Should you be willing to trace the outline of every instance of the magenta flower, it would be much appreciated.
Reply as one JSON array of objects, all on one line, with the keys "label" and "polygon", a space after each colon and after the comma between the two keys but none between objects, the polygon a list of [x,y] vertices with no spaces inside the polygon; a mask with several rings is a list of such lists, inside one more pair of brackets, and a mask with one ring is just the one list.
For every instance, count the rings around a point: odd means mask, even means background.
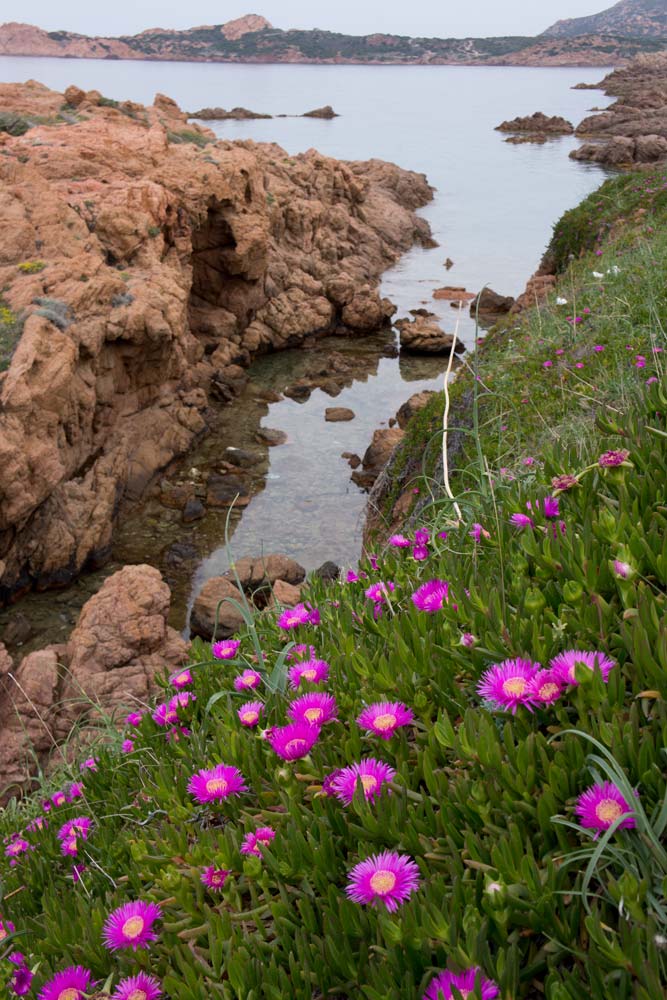
[{"label": "magenta flower", "polygon": [[495,1000],[500,994],[499,988],[495,982],[487,978],[479,967],[474,966],[459,974],[455,974],[448,971],[441,972],[432,979],[422,1000],[452,1000],[454,986],[463,997],[469,997],[478,985],[482,1000]]},{"label": "magenta flower", "polygon": [[287,710],[288,717],[295,723],[305,723],[310,725],[320,726],[337,718],[337,706],[335,698],[331,695],[318,692],[313,692],[304,695],[291,702]]},{"label": "magenta flower", "polygon": [[70,785],[66,795],[66,801],[70,803],[83,796],[85,789],[83,782],[74,782]]},{"label": "magenta flower", "polygon": [[147,947],[151,941],[157,941],[157,935],[152,929],[155,921],[161,919],[161,910],[157,904],[143,901],[134,901],[122,905],[109,914],[103,928],[103,941],[106,947],[111,950],[120,950],[126,948],[138,949]]},{"label": "magenta flower", "polygon": [[558,497],[548,496],[544,498],[543,505],[543,510],[545,518],[552,520],[557,519],[560,515],[559,502]]},{"label": "magenta flower", "polygon": [[534,528],[534,521],[527,515],[520,513],[513,513],[509,520],[513,525],[522,529],[529,527]]},{"label": "magenta flower", "polygon": [[540,665],[525,659],[518,658],[506,660],[499,664],[494,664],[485,672],[477,686],[477,692],[484,699],[500,710],[509,710],[514,715],[519,705],[524,705],[530,709],[533,700],[530,684]]},{"label": "magenta flower", "polygon": [[490,533],[479,523],[473,523],[472,528],[469,534],[477,544],[480,542],[482,538],[490,538]]},{"label": "magenta flower", "polygon": [[12,972],[12,989],[15,996],[23,996],[29,993],[34,975],[26,963],[23,956],[20,953],[16,952],[9,956],[9,961],[14,963],[15,967]]},{"label": "magenta flower", "polygon": [[385,582],[379,582],[370,586],[365,592],[365,597],[377,604],[384,603],[392,592],[395,590],[395,584],[390,581]]},{"label": "magenta flower", "polygon": [[448,589],[449,585],[447,581],[437,579],[426,582],[418,588],[416,592],[412,594],[412,600],[415,606],[420,610],[430,613],[434,613],[442,609],[448,600]]},{"label": "magenta flower", "polygon": [[570,685],[579,685],[575,673],[575,665],[579,664],[593,671],[597,665],[601,673],[603,681],[607,683],[611,670],[616,666],[616,662],[601,652],[568,650],[559,654],[550,661],[550,668],[563,684]]},{"label": "magenta flower", "polygon": [[357,719],[357,724],[368,732],[387,740],[392,737],[397,728],[409,725],[414,719],[413,711],[402,703],[394,702],[381,702],[369,705],[361,713]]},{"label": "magenta flower", "polygon": [[621,465],[628,459],[630,452],[624,449],[619,450],[611,450],[604,453],[599,457],[598,462],[599,466],[603,468],[613,468]]},{"label": "magenta flower", "polygon": [[248,790],[243,776],[236,767],[219,764],[210,769],[202,769],[190,778],[188,785],[188,791],[198,802],[203,804],[227,799],[231,796],[237,796]]},{"label": "magenta flower", "polygon": [[233,659],[236,655],[241,645],[240,640],[227,639],[214,642],[211,647],[213,658],[223,660]]},{"label": "magenta flower", "polygon": [[315,646],[303,644],[297,644],[289,651],[286,657],[288,662],[297,662],[315,658],[316,656]]},{"label": "magenta flower", "polygon": [[286,726],[274,728],[267,737],[270,744],[275,753],[287,762],[305,757],[310,751],[316,742],[320,734],[319,726],[301,722],[296,722]]},{"label": "magenta flower", "polygon": [[303,681],[314,684],[318,684],[326,681],[328,677],[330,668],[328,663],[323,660],[311,659],[299,662],[289,669],[288,675],[293,688],[297,689]]},{"label": "magenta flower", "polygon": [[395,912],[400,904],[404,903],[418,888],[420,879],[418,867],[410,857],[386,850],[378,855],[373,855],[355,866],[349,873],[349,880],[345,890],[348,898],[357,903],[374,905],[383,904],[389,912]]},{"label": "magenta flower", "polygon": [[597,352],[601,352],[605,350],[605,346],[600,344],[596,344],[593,349]]},{"label": "magenta flower", "polygon": [[312,624],[315,625],[319,623],[319,612],[315,609],[308,608],[305,604],[301,603],[292,608],[285,609],[280,616],[278,620],[278,626],[282,629],[288,631],[297,628],[302,625]]},{"label": "magenta flower", "polygon": [[260,717],[264,709],[264,704],[260,701],[251,701],[243,704],[237,712],[238,717],[242,725],[249,727],[254,727],[259,723]]},{"label": "magenta flower", "polygon": [[152,714],[152,718],[155,723],[162,727],[172,725],[178,722],[178,716],[177,707],[172,705],[171,702],[164,702],[157,705]]},{"label": "magenta flower", "polygon": [[156,1000],[163,996],[160,983],[157,979],[142,972],[134,976],[125,978],[121,980],[112,996],[112,1000]]},{"label": "magenta flower", "polygon": [[[622,816],[627,813],[633,814],[633,809],[616,785],[607,781],[592,786],[579,797],[575,808],[575,812],[579,818],[583,827],[600,831],[608,829]],[[636,828],[636,820],[634,815],[629,815],[619,824],[619,829]]]},{"label": "magenta flower", "polygon": [[396,774],[395,770],[384,762],[371,758],[366,758],[357,763],[337,771],[331,782],[331,787],[334,795],[345,805],[351,805],[359,782],[361,784],[366,800],[373,802],[381,795],[383,783],[392,781]]},{"label": "magenta flower", "polygon": [[88,817],[82,816],[73,819],[64,824],[58,831],[57,836],[61,843],[61,852],[66,856],[76,856],[78,852],[78,840],[87,841],[92,824],[92,820]]},{"label": "magenta flower", "polygon": [[124,753],[129,753],[133,752],[135,748],[134,743],[132,739],[127,739],[122,742],[121,747],[121,751]]},{"label": "magenta flower", "polygon": [[563,688],[563,680],[551,670],[538,670],[529,682],[528,691],[531,701],[543,704],[552,704],[560,698]]},{"label": "magenta flower", "polygon": [[171,677],[171,683],[178,691],[193,683],[193,679],[191,671],[188,668]]},{"label": "magenta flower", "polygon": [[476,640],[475,636],[471,633],[466,632],[462,634],[460,642],[464,647],[470,648],[475,645]]},{"label": "magenta flower", "polygon": [[141,712],[132,712],[126,716],[125,720],[126,724],[134,726],[139,726],[141,722],[143,717]]},{"label": "magenta flower", "polygon": [[30,849],[30,843],[21,837],[15,837],[7,846],[4,852],[7,857],[16,858]]},{"label": "magenta flower", "polygon": [[47,821],[41,816],[37,816],[30,821],[26,826],[26,831],[31,832],[36,832],[46,828],[48,825]]},{"label": "magenta flower", "polygon": [[633,568],[629,563],[616,559],[613,564],[615,574],[622,579],[630,579],[634,574]]},{"label": "magenta flower", "polygon": [[7,937],[15,932],[15,926],[12,922],[8,920],[4,920],[0,919],[0,943]]},{"label": "magenta flower", "polygon": [[203,885],[213,891],[221,891],[231,871],[223,869],[216,869],[215,866],[208,866],[201,874],[200,879]]},{"label": "magenta flower", "polygon": [[569,474],[565,474],[553,478],[551,484],[554,489],[561,492],[567,491],[579,485],[579,481],[577,477]]},{"label": "magenta flower", "polygon": [[546,369],[550,368],[553,366],[553,362],[551,360],[547,360],[543,362],[543,367]]},{"label": "magenta flower", "polygon": [[276,835],[275,831],[270,827],[260,827],[254,832],[249,833],[245,836],[240,849],[241,853],[245,855],[252,855],[261,857],[263,852],[263,848],[269,845],[274,839]]},{"label": "magenta flower", "polygon": [[234,679],[233,686],[236,691],[253,690],[260,686],[262,678],[261,674],[252,669],[248,668],[240,675]]},{"label": "magenta flower", "polygon": [[646,358],[641,355],[636,355],[635,360],[635,367],[640,369],[645,367],[646,363]]},{"label": "magenta flower", "polygon": [[429,551],[428,547],[424,544],[414,545],[412,552],[412,556],[415,561],[424,561],[428,559],[429,555]]},{"label": "magenta flower", "polygon": [[410,539],[405,536],[401,534],[393,534],[389,539],[389,544],[394,547],[399,548],[408,548],[411,544]]},{"label": "magenta flower", "polygon": [[426,544],[430,541],[430,531],[426,529],[417,529],[414,534],[414,541],[417,545]]},{"label": "magenta flower", "polygon": [[46,982],[38,996],[38,1000],[84,1000],[84,996],[88,991],[92,974],[91,971],[81,966],[71,966],[58,973]]},{"label": "magenta flower", "polygon": [[67,803],[67,797],[63,791],[56,791],[50,798],[50,800],[46,800],[43,804],[44,811],[48,811],[53,807],[59,808],[60,807]]},{"label": "magenta flower", "polygon": [[90,757],[83,761],[80,765],[79,769],[82,773],[87,770],[97,771],[97,759],[93,757]]},{"label": "magenta flower", "polygon": [[360,582],[361,576],[353,571],[354,570],[349,570],[346,575],[346,582],[351,583]]}]

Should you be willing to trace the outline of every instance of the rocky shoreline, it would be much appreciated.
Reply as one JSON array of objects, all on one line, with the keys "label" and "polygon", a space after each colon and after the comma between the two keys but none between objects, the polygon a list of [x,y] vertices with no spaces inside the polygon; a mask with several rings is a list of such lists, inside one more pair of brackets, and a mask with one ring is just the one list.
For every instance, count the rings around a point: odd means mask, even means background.
[{"label": "rocky shoreline", "polygon": [[170,98],[159,95],[150,109],[130,102],[118,104],[71,87],[63,96],[34,82],[0,87],[1,103],[29,126],[21,135],[0,134],[2,191],[0,209],[5,237],[0,252],[3,323],[17,333],[12,357],[0,381],[0,599],[6,601],[33,587],[61,586],[108,558],[115,519],[124,505],[141,497],[159,470],[206,431],[207,394],[213,385],[233,396],[239,369],[262,353],[300,344],[307,338],[335,332],[363,336],[386,324],[394,308],[377,293],[381,273],[416,242],[430,242],[429,225],[414,213],[433,196],[425,177],[379,161],[345,164],[312,152],[291,158],[276,145],[218,142],[207,129],[190,123]]}]

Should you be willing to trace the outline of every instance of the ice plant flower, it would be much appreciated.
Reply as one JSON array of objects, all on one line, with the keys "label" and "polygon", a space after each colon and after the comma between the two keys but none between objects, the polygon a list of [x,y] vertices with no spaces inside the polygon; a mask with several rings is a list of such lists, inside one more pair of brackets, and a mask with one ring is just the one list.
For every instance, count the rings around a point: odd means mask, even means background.
[{"label": "ice plant flower", "polygon": [[489,538],[490,534],[481,524],[476,522],[477,523],[473,523],[472,528],[469,534],[477,544],[480,542],[482,538]]},{"label": "ice plant flower", "polygon": [[295,690],[299,687],[302,681],[314,684],[318,684],[327,680],[330,668],[328,663],[324,660],[310,659],[298,662],[290,668],[288,674],[291,685]]},{"label": "ice plant flower", "polygon": [[288,662],[296,662],[314,658],[316,655],[315,647],[311,645],[301,644],[296,644],[288,653],[286,658]]},{"label": "ice plant flower", "polygon": [[36,832],[46,828],[48,825],[47,821],[41,816],[37,816],[29,822],[26,826],[26,831],[31,832]]},{"label": "ice plant flower", "polygon": [[202,884],[209,889],[213,891],[221,891],[231,871],[223,869],[217,869],[212,865],[205,868],[200,877]]},{"label": "ice plant flower", "polygon": [[[633,809],[616,785],[607,781],[592,786],[578,798],[575,811],[583,827],[600,831],[606,830],[616,822],[623,814],[633,813]],[[627,829],[636,827],[636,820],[634,815],[627,815],[619,825],[619,829]]]},{"label": "ice plant flower", "polygon": [[458,974],[447,971],[439,972],[431,981],[422,1000],[450,1000],[454,997],[453,988],[455,987],[460,995],[465,998],[473,994],[476,986],[478,986],[482,1000],[495,1000],[501,993],[496,983],[485,976],[480,967],[474,966]]},{"label": "ice plant flower", "polygon": [[448,591],[449,585],[447,581],[437,579],[426,582],[418,588],[416,592],[412,594],[412,600],[415,606],[420,610],[432,613],[442,610],[445,604],[448,600]]},{"label": "ice plant flower", "polygon": [[283,611],[278,620],[278,626],[282,629],[288,631],[297,628],[302,625],[312,624],[315,625],[319,624],[320,617],[317,609],[308,608],[305,604],[301,603],[292,608],[288,608]]},{"label": "ice plant flower", "polygon": [[534,522],[529,516],[522,513],[513,513],[510,518],[510,523],[517,527],[524,529],[530,527],[534,527]]},{"label": "ice plant flower", "polygon": [[193,683],[193,679],[191,671],[188,668],[176,674],[171,677],[171,683],[178,691]]},{"label": "ice plant flower", "polygon": [[633,568],[629,563],[616,559],[613,564],[615,574],[622,579],[630,579],[634,574]]},{"label": "ice plant flower", "polygon": [[156,978],[141,972],[134,976],[125,978],[120,981],[110,1000],[156,1000],[163,996],[160,983]]},{"label": "ice plant flower", "polygon": [[528,690],[531,700],[544,705],[548,705],[552,704],[560,698],[564,686],[561,677],[557,675],[551,670],[538,670],[529,682]]},{"label": "ice plant flower", "polygon": [[66,856],[76,856],[78,852],[78,840],[88,840],[89,831],[92,825],[92,821],[89,817],[81,816],[73,819],[64,824],[57,833],[57,837],[61,842],[61,852]]},{"label": "ice plant flower", "polygon": [[188,792],[201,804],[224,800],[232,796],[237,796],[248,790],[243,776],[236,767],[219,764],[210,769],[202,769],[190,778],[188,785]]},{"label": "ice plant flower", "polygon": [[177,708],[169,702],[165,702],[157,705],[152,714],[152,718],[155,723],[162,727],[175,724],[178,720]]},{"label": "ice plant flower", "polygon": [[58,973],[46,982],[38,996],[38,1000],[83,1000],[88,991],[92,974],[91,971],[79,965],[80,966],[70,966]]},{"label": "ice plant flower", "polygon": [[553,478],[551,484],[554,489],[561,492],[567,491],[573,488],[579,484],[579,481],[577,477],[569,474],[564,474]]},{"label": "ice plant flower", "polygon": [[524,705],[530,709],[533,699],[530,684],[540,666],[527,659],[518,658],[505,660],[499,664],[494,664],[485,672],[477,686],[477,692],[484,699],[500,710],[508,710],[515,714],[519,705]]},{"label": "ice plant flower", "polygon": [[15,859],[16,858],[30,849],[30,844],[24,839],[20,837],[15,837],[7,846],[4,852],[7,857]]},{"label": "ice plant flower", "polygon": [[578,685],[575,668],[576,663],[593,671],[597,665],[601,673],[603,681],[607,683],[611,670],[616,666],[616,662],[604,654],[598,651],[585,651],[569,650],[558,654],[550,662],[550,667],[554,674],[560,678],[562,683],[569,685]]},{"label": "ice plant flower", "polygon": [[127,739],[122,742],[121,747],[121,751],[124,753],[129,753],[133,752],[135,748],[134,743],[132,739]]},{"label": "ice plant flower", "polygon": [[154,922],[161,918],[161,910],[157,904],[139,900],[124,904],[110,913],[103,927],[103,941],[108,950],[120,950],[126,948],[138,949],[147,947],[151,941],[157,941],[157,934],[152,930]]},{"label": "ice plant flower", "polygon": [[15,996],[25,996],[30,990],[32,982],[34,977],[22,954],[18,952],[14,952],[9,956],[9,960],[15,967],[12,972],[12,980],[11,987]]},{"label": "ice plant flower", "polygon": [[413,547],[412,556],[415,561],[423,561],[427,560],[429,555],[429,551],[427,545],[423,544],[418,544]]},{"label": "ice plant flower", "polygon": [[559,502],[558,497],[548,496],[544,498],[543,505],[543,512],[546,519],[551,520],[557,519],[560,515]]},{"label": "ice plant flower", "polygon": [[412,544],[409,538],[401,534],[393,534],[389,539],[389,544],[396,548],[408,548]]},{"label": "ice plant flower", "polygon": [[418,888],[420,879],[418,865],[408,856],[389,851],[377,855],[373,855],[356,865],[349,873],[349,880],[345,890],[348,897],[353,901],[361,904],[384,905],[389,912],[395,912],[400,904],[404,903]]},{"label": "ice plant flower", "polygon": [[391,738],[397,728],[408,725],[413,721],[414,715],[411,709],[399,702],[379,702],[367,706],[361,713],[357,719],[357,724],[368,732],[387,740]]},{"label": "ice plant flower", "polygon": [[287,761],[291,761],[305,757],[310,751],[316,742],[320,734],[320,727],[316,725],[311,725],[305,722],[296,722],[283,727],[275,727],[269,734],[267,738],[273,750],[278,756]]},{"label": "ice plant flower", "polygon": [[240,640],[227,639],[214,642],[211,648],[212,654],[215,659],[225,660],[234,658],[239,650],[241,644]]},{"label": "ice plant flower", "polygon": [[370,586],[365,592],[365,597],[376,604],[380,604],[385,602],[390,594],[395,590],[395,584],[390,581],[385,582],[379,582]]},{"label": "ice plant flower", "polygon": [[234,689],[237,691],[252,690],[256,689],[262,683],[262,675],[255,670],[248,668],[240,675],[235,678],[233,682]]},{"label": "ice plant flower", "polygon": [[7,937],[15,932],[15,926],[12,922],[8,920],[4,920],[0,919],[0,943]]},{"label": "ice plant flower", "polygon": [[396,773],[394,769],[382,761],[371,758],[366,758],[357,763],[337,771],[331,782],[331,788],[335,796],[345,805],[351,805],[359,782],[361,784],[366,800],[373,802],[381,795],[383,783],[392,781]]},{"label": "ice plant flower", "polygon": [[264,709],[264,704],[260,701],[251,701],[243,704],[237,712],[238,717],[242,725],[249,727],[254,727],[259,723],[260,717]]},{"label": "ice plant flower", "polygon": [[305,723],[310,725],[320,726],[337,718],[337,706],[335,698],[331,695],[319,692],[313,692],[304,695],[291,702],[287,709],[287,715],[295,723]]},{"label": "ice plant flower", "polygon": [[630,452],[624,449],[618,450],[611,450],[604,453],[598,458],[598,463],[601,468],[611,468],[620,466],[626,461],[629,456]]},{"label": "ice plant flower", "polygon": [[466,632],[462,634],[460,641],[462,645],[468,648],[473,647],[476,641],[475,637],[472,633]]},{"label": "ice plant flower", "polygon": [[81,773],[87,770],[97,771],[97,759],[93,757],[90,757],[81,763],[79,769]]},{"label": "ice plant flower", "polygon": [[256,831],[246,834],[242,843],[240,850],[242,854],[261,857],[263,847],[268,846],[274,839],[276,835],[275,831],[270,827],[260,827]]},{"label": "ice plant flower", "polygon": [[139,726],[142,720],[143,716],[141,712],[132,712],[127,715],[125,719],[126,724],[136,727]]}]

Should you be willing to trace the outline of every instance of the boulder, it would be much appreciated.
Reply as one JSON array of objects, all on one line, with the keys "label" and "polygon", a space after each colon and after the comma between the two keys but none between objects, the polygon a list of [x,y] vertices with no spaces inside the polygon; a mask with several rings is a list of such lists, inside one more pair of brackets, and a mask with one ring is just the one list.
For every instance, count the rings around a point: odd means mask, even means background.
[{"label": "boulder", "polygon": [[330,105],[327,105],[308,112],[304,113],[302,117],[325,119],[333,119],[339,116]]},{"label": "boulder", "polygon": [[454,344],[454,351],[462,351],[465,347],[454,335],[448,334],[442,329],[434,315],[424,310],[417,310],[412,321],[406,318],[398,321],[396,325],[400,333],[400,342],[401,350],[407,353],[426,354],[449,354]]},{"label": "boulder", "polygon": [[230,110],[226,110],[220,107],[207,107],[188,114],[188,117],[193,119],[218,121],[225,120],[244,120],[271,119],[273,116],[269,114],[258,113],[242,107],[236,107]]},{"label": "boulder", "polygon": [[398,426],[404,430],[411,419],[419,412],[426,407],[437,394],[435,391],[425,390],[414,394],[401,406],[397,412],[397,418]]},{"label": "boulder", "polygon": [[78,108],[83,103],[86,98],[86,93],[80,88],[75,85],[71,85],[64,91],[64,97],[67,104],[74,108]]},{"label": "boulder", "polygon": [[326,561],[312,572],[312,576],[328,583],[337,581],[339,579],[341,570],[339,566],[332,561]]},{"label": "boulder", "polygon": [[389,460],[394,450],[403,439],[405,433],[400,427],[378,429],[374,432],[372,440],[364,455],[362,465],[363,471],[354,471],[351,478],[358,485],[366,489],[370,488],[382,471]]},{"label": "boulder", "polygon": [[447,286],[433,291],[433,299],[440,300],[449,301],[456,304],[462,302],[469,301],[475,298],[475,294],[467,291],[463,286]]},{"label": "boulder", "polygon": [[224,574],[225,578],[239,583],[244,590],[251,591],[274,584],[278,579],[293,585],[301,584],[305,580],[306,570],[296,561],[281,553],[273,553],[263,557],[244,557],[234,562],[234,568],[229,570]]},{"label": "boulder", "polygon": [[184,524],[189,524],[201,519],[206,515],[206,509],[203,503],[196,497],[189,498],[183,507],[182,516],[182,520]]},{"label": "boulder", "polygon": [[215,638],[228,638],[244,626],[243,614],[230,601],[242,602],[242,595],[226,576],[212,577],[207,581],[195,599],[190,618],[190,630],[192,634],[209,640],[213,638],[216,620],[216,611],[218,614],[218,625]]},{"label": "boulder", "polygon": [[287,442],[288,438],[287,434],[281,430],[261,427],[256,433],[256,437],[259,442],[267,444],[271,447],[281,445]]},{"label": "boulder", "polygon": [[279,579],[273,586],[272,600],[270,602],[271,606],[278,604],[287,607],[294,607],[301,602],[301,587],[297,585],[293,585]]},{"label": "boulder", "polygon": [[570,158],[580,161],[597,163],[610,166],[619,166],[633,163],[635,159],[636,142],[632,138],[617,136],[605,142],[584,143],[581,147],[570,152]]},{"label": "boulder", "polygon": [[355,453],[348,452],[344,452],[341,457],[345,458],[348,462],[352,469],[357,469],[362,463],[360,456]]},{"label": "boulder", "polygon": [[12,670],[14,666],[13,661],[4,644],[0,641],[0,677]]},{"label": "boulder", "polygon": [[342,309],[341,318],[344,325],[352,330],[363,333],[370,333],[380,329],[387,324],[397,309],[389,299],[381,298],[377,291],[366,285],[358,290]]},{"label": "boulder", "polygon": [[499,316],[509,313],[515,302],[514,298],[510,296],[503,296],[496,292],[490,288],[484,288],[472,302],[470,308],[470,314],[473,318],[478,314],[488,316]]},{"label": "boulder", "polygon": [[330,407],[325,410],[325,420],[328,422],[344,422],[353,420],[356,417],[354,411],[345,407]]},{"label": "boulder", "polygon": [[258,465],[262,460],[262,456],[256,452],[253,452],[230,446],[225,449],[225,459],[231,464],[240,468],[249,468]]},{"label": "boulder", "polygon": [[221,475],[214,473],[208,477],[207,487],[206,502],[209,507],[220,508],[233,507],[243,507],[247,506],[251,498],[248,490],[241,479],[234,475]]},{"label": "boulder", "polygon": [[502,122],[495,130],[506,132],[522,132],[539,133],[545,135],[563,135],[575,133],[573,124],[560,116],[548,116],[541,112],[537,112],[529,116],[518,117],[512,120]]}]

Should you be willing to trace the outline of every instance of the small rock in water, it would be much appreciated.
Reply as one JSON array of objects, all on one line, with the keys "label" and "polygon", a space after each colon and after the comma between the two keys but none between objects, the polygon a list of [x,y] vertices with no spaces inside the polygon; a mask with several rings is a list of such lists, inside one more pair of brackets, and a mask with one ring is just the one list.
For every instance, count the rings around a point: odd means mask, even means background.
[{"label": "small rock in water", "polygon": [[344,452],[341,457],[347,459],[349,465],[354,469],[358,468],[362,461],[359,455],[352,453],[348,452]]},{"label": "small rock in water", "polygon": [[325,420],[328,422],[344,422],[353,420],[356,417],[354,411],[345,407],[330,407],[325,410]]},{"label": "small rock in water", "polygon": [[262,456],[255,452],[251,452],[243,449],[232,447],[228,447],[225,451],[225,455],[227,462],[234,466],[242,468],[248,468],[258,464],[262,461]]},{"label": "small rock in water", "polygon": [[201,501],[195,498],[191,498],[184,506],[182,514],[182,519],[184,523],[191,523],[204,517],[206,513],[206,509]]},{"label": "small rock in water", "polygon": [[340,567],[332,561],[327,561],[314,570],[312,575],[326,582],[333,582],[339,579],[340,575]]},{"label": "small rock in water", "polygon": [[448,257],[446,260],[444,265],[447,270],[449,270],[454,266],[454,262]]},{"label": "small rock in water", "polygon": [[284,389],[284,395],[298,402],[306,401],[310,397],[312,389],[311,386],[303,383],[296,383]]},{"label": "small rock in water", "polygon": [[246,506],[250,501],[250,495],[244,484],[237,476],[229,475],[221,476],[213,473],[209,478],[206,500],[208,505],[212,507],[228,507],[232,505],[237,506]]},{"label": "small rock in water", "polygon": [[287,434],[283,431],[270,428],[260,428],[257,432],[256,436],[258,440],[271,446],[281,445],[287,442],[288,438]]}]

